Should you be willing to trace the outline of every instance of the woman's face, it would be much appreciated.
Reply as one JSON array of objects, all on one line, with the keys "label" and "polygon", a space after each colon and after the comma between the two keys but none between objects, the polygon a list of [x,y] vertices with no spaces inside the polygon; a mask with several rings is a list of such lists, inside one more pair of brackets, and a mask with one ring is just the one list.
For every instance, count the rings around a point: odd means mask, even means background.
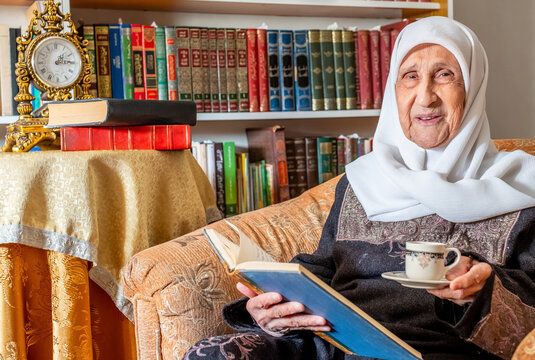
[{"label": "woman's face", "polygon": [[438,147],[450,141],[459,131],[463,115],[465,95],[464,83],[460,67],[454,55],[442,46],[434,44],[422,44],[413,48],[406,56],[400,66],[396,84],[396,98],[401,126],[406,137],[421,147],[427,149]]}]

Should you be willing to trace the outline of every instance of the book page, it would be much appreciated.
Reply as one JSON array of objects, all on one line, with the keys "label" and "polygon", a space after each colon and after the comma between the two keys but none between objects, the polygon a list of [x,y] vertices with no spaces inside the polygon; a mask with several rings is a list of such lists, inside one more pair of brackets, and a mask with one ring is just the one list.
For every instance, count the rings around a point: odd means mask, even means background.
[{"label": "book page", "polygon": [[239,250],[239,246],[235,244],[214,230],[212,229],[204,229],[203,231],[214,249],[223,262],[227,264],[230,270],[234,269],[236,265],[236,259],[238,256]]},{"label": "book page", "polygon": [[240,241],[239,250],[235,259],[237,264],[249,261],[254,261],[275,262],[275,260],[266,252],[255,243],[247,236],[234,225],[227,221],[226,221],[228,225],[232,227],[238,233],[240,237]]}]

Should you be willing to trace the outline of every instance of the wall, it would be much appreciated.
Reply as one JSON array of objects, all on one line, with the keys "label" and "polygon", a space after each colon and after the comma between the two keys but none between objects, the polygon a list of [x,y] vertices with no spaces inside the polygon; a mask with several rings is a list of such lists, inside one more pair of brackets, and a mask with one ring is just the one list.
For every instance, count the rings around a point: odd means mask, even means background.
[{"label": "wall", "polygon": [[471,28],[478,36],[486,50],[489,61],[489,80],[487,92],[487,112],[493,138],[520,138],[535,137],[535,0],[453,0],[453,17]]}]

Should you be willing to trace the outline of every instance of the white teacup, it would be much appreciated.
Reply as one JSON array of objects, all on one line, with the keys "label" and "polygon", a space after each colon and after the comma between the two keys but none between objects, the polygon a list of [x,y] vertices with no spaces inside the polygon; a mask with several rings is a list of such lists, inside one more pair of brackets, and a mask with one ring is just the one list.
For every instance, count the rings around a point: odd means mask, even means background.
[{"label": "white teacup", "polygon": [[[416,241],[412,242],[407,242],[406,247],[407,253],[405,258],[406,276],[411,279],[426,280],[439,280],[443,278],[448,270],[455,266],[460,261],[461,255],[460,251],[456,248],[446,248],[446,244],[435,242],[429,242]],[[445,260],[449,252],[455,252],[456,256],[455,261],[451,264],[445,267]]]}]

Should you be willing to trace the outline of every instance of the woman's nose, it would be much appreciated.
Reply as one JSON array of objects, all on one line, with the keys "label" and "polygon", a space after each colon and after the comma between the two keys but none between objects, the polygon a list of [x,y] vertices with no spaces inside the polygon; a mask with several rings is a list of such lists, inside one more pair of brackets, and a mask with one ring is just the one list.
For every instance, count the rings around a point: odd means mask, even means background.
[{"label": "woman's nose", "polygon": [[434,83],[431,79],[427,78],[422,80],[418,86],[417,99],[418,104],[423,107],[429,107],[437,101],[438,97],[436,93]]}]

